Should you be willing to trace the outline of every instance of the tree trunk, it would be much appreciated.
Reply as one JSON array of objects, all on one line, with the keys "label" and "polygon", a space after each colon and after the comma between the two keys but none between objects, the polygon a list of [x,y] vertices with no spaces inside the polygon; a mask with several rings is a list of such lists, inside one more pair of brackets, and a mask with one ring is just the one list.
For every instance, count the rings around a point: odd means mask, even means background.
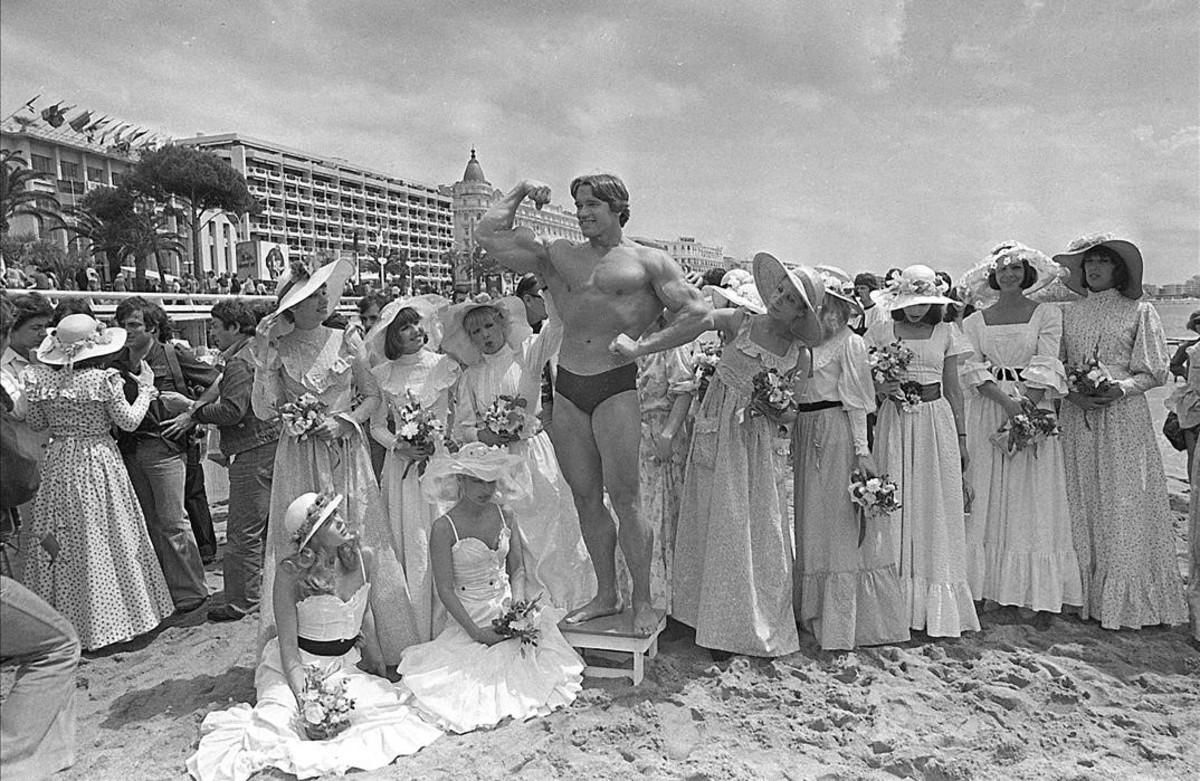
[{"label": "tree trunk", "polygon": [[191,210],[191,233],[192,245],[191,249],[192,259],[192,267],[190,270],[192,274],[198,276],[203,274],[200,232],[200,215],[193,206]]},{"label": "tree trunk", "polygon": [[147,290],[146,261],[144,257],[140,254],[134,255],[135,269],[134,289],[138,292],[144,292]]},{"label": "tree trunk", "polygon": [[160,292],[166,292],[167,288],[167,272],[162,260],[161,251],[156,249],[153,254],[157,271],[159,275],[159,286]]}]

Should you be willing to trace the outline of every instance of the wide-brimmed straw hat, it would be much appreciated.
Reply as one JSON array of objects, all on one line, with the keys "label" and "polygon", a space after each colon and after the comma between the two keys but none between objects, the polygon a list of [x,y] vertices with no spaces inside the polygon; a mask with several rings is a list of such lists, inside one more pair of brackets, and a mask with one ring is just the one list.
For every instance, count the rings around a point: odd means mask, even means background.
[{"label": "wide-brimmed straw hat", "polygon": [[531,489],[528,471],[523,469],[524,461],[523,457],[509,453],[505,447],[492,447],[480,442],[465,443],[455,454],[442,449],[431,458],[424,474],[420,480],[423,494],[434,503],[453,502],[458,498],[459,491],[457,477],[461,475],[468,475],[484,481],[497,483],[498,498],[504,504],[527,495]]},{"label": "wide-brimmed straw hat", "polygon": [[394,300],[386,305],[381,311],[379,320],[368,332],[364,339],[362,350],[370,365],[374,366],[387,360],[385,348],[387,328],[403,308],[411,308],[417,312],[420,317],[420,325],[427,337],[426,348],[437,352],[444,332],[439,314],[451,304],[445,297],[435,294],[424,294],[418,296]]},{"label": "wide-brimmed straw hat", "polygon": [[885,311],[890,311],[923,304],[938,305],[955,304],[960,303],[944,295],[949,291],[946,283],[940,280],[933,269],[921,264],[915,264],[904,269],[883,288],[871,293],[872,300]]},{"label": "wide-brimmed straw hat", "polygon": [[[314,294],[323,287],[328,287],[327,304],[325,317],[331,316],[336,310],[346,282],[354,274],[354,265],[350,260],[340,259],[315,268],[301,260],[293,261],[278,280],[276,288],[278,296],[275,314],[281,314],[297,305]],[[280,336],[291,331],[293,326],[281,317],[273,329],[273,335]]]},{"label": "wide-brimmed straw hat", "polygon": [[824,300],[824,285],[819,275],[813,269],[802,266],[787,266],[770,253],[760,252],[753,257],[753,275],[759,296],[764,303],[771,299],[781,284],[787,281],[802,299],[807,315],[799,319],[792,329],[794,335],[807,344],[818,344],[822,338],[822,329],[816,314]]},{"label": "wide-brimmed straw hat", "polygon": [[483,359],[482,353],[471,341],[464,325],[464,319],[469,312],[482,307],[491,308],[498,314],[504,330],[506,343],[514,349],[518,349],[524,340],[534,332],[528,324],[525,305],[518,297],[510,296],[497,299],[483,293],[468,301],[453,305],[441,311],[439,315],[441,319],[444,333],[441,344],[442,350],[466,365],[474,365]]},{"label": "wide-brimmed straw hat", "polygon": [[756,314],[765,314],[766,308],[760,297],[752,278],[735,287],[706,285],[702,288],[702,292],[708,296],[714,308],[744,308]]},{"label": "wide-brimmed straw hat", "polygon": [[1128,275],[1128,283],[1119,291],[1128,298],[1136,300],[1142,297],[1143,259],[1139,249],[1130,241],[1117,238],[1112,234],[1105,233],[1084,236],[1073,240],[1065,251],[1053,256],[1053,261],[1068,269],[1069,275],[1064,281],[1065,285],[1073,291],[1086,296],[1089,292],[1084,282],[1084,275],[1082,265],[1083,257],[1088,251],[1100,246],[1106,247],[1115,252],[1124,262]]},{"label": "wide-brimmed straw hat", "polygon": [[124,328],[106,326],[87,314],[78,313],[64,317],[56,328],[51,329],[36,350],[36,356],[41,363],[52,365],[72,365],[77,362],[118,352],[125,344],[128,335]]},{"label": "wide-brimmed straw hat", "polygon": [[990,287],[988,283],[989,275],[1003,267],[1016,263],[1026,263],[1035,273],[1036,277],[1032,283],[1024,288],[1025,295],[1033,295],[1065,276],[1067,272],[1063,267],[1055,263],[1044,253],[1019,242],[1010,240],[1000,243],[959,279],[958,288],[964,300],[979,308],[993,304],[999,297],[999,291]]},{"label": "wide-brimmed straw hat", "polygon": [[813,268],[820,276],[823,283],[825,295],[841,300],[851,306],[853,312],[861,314],[863,309],[861,304],[855,295],[855,279],[847,272],[839,267],[828,265],[818,265]]},{"label": "wide-brimmed straw hat", "polygon": [[284,518],[284,526],[289,538],[296,543],[297,550],[304,548],[320,528],[332,515],[344,499],[342,494],[308,492],[300,495],[288,506]]}]

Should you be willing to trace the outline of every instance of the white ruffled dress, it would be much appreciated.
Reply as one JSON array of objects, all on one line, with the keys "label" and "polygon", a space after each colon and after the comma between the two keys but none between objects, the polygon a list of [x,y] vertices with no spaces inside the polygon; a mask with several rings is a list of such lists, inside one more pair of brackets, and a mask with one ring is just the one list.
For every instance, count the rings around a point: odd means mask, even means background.
[{"label": "white ruffled dress", "polygon": [[[298,704],[283,672],[277,638],[272,638],[264,649],[256,675],[257,705],[238,704],[228,709],[209,713],[201,724],[201,740],[196,752],[186,761],[189,774],[200,781],[243,781],[262,769],[275,768],[303,779],[330,774],[342,774],[353,768],[368,770],[384,767],[399,757],[413,754],[444,734],[412,709],[405,691],[386,680],[363,672],[356,666],[361,657],[356,647],[339,657],[319,656],[299,650],[301,664],[318,666],[327,678],[347,680],[347,694],[354,702],[349,728],[329,740],[309,741],[299,729]],[[370,583],[364,583],[348,602],[333,594],[312,595],[297,603],[298,634],[313,640],[335,640],[358,635],[368,602]]]},{"label": "white ruffled dress", "polygon": [[1063,605],[1081,605],[1082,589],[1071,532],[1070,511],[1067,500],[1061,438],[1052,436],[1037,447],[1008,456],[989,440],[1008,419],[1002,406],[981,394],[977,388],[991,380],[1006,394],[1023,394],[1033,387],[1045,391],[1040,408],[1053,411],[1054,400],[1066,394],[1066,378],[1059,354],[1062,331],[1062,311],[1053,304],[1039,304],[1027,323],[988,325],[981,311],[966,318],[963,329],[974,350],[961,367],[970,460],[969,479],[975,495],[967,531],[971,592],[976,598],[1043,611],[1059,613]]},{"label": "white ruffled dress", "polygon": [[[413,695],[416,704],[426,716],[448,731],[463,733],[495,725],[507,718],[521,720],[545,715],[574,701],[582,687],[583,662],[562,636],[556,624],[564,612],[546,604],[539,617],[540,636],[536,646],[524,646],[514,638],[489,646],[474,641],[453,617],[435,640],[407,649],[399,669],[403,684]],[[486,625],[501,615],[512,596],[506,566],[511,532],[506,522],[494,549],[478,537],[459,538],[456,527],[452,554],[455,592],[476,625]]]}]

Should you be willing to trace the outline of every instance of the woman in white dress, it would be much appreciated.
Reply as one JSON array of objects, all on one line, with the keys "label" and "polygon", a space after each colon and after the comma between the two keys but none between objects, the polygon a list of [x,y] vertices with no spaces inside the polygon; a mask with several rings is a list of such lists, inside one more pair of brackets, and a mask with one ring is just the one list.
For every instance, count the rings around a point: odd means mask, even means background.
[{"label": "woman in white dress", "polygon": [[413,400],[443,424],[448,425],[450,391],[462,372],[453,357],[435,352],[440,340],[437,313],[449,303],[437,295],[395,301],[385,306],[378,323],[366,336],[362,353],[380,389],[381,402],[371,417],[371,436],[387,450],[380,482],[394,549],[403,566],[421,643],[432,639],[440,629],[444,616],[434,590],[429,553],[429,534],[433,520],[444,510],[429,502],[420,491],[419,477],[433,451],[433,447],[419,447],[403,440],[398,421],[389,426],[389,417],[395,422],[401,410]]},{"label": "woman in white dress", "polygon": [[1066,378],[1060,358],[1062,311],[1053,304],[1036,302],[1027,297],[1060,278],[1062,270],[1041,252],[1014,242],[1001,244],[962,278],[960,286],[978,310],[965,319],[964,332],[974,351],[964,359],[961,375],[966,391],[966,427],[971,466],[969,480],[974,493],[967,551],[980,559],[969,568],[980,580],[970,583],[974,597],[1045,614],[1034,619],[1039,626],[1065,605],[1080,606],[1083,593],[1073,544],[1060,437],[1051,436],[1034,448],[1007,455],[990,440],[1002,425],[1033,407],[1053,412],[1055,400],[1066,394]]},{"label": "woman in white dress", "polygon": [[[524,460],[528,493],[511,508],[520,519],[519,528],[531,596],[544,591],[547,600],[568,612],[589,602],[597,591],[594,570],[585,546],[571,490],[562,476],[548,433],[539,428],[541,369],[557,352],[562,338],[561,321],[552,313],[541,332],[534,335],[526,320],[524,304],[516,298],[489,299],[485,294],[478,299],[449,307],[442,315],[445,332],[442,348],[466,366],[457,388],[454,410],[454,440],[462,442],[480,441],[490,446],[503,446]],[[502,437],[487,426],[486,414],[501,395],[524,401],[524,424],[514,438]]]},{"label": "woman in white dress", "polygon": [[1067,488],[1075,546],[1083,587],[1082,617],[1098,619],[1105,629],[1184,623],[1188,617],[1175,555],[1173,527],[1162,460],[1145,393],[1166,381],[1169,359],[1162,326],[1154,306],[1141,300],[1142,256],[1133,243],[1104,235],[1081,238],[1053,259],[1068,269],[1067,286],[1086,297],[1064,307],[1064,350],[1067,369],[1095,359],[1107,369],[1116,383],[1103,394],[1068,393],[1061,412]]},{"label": "woman in white dress", "polygon": [[[814,635],[823,650],[839,650],[908,640],[910,636],[895,558],[890,518],[861,518],[847,490],[851,472],[856,468],[871,476],[878,472],[867,445],[867,416],[876,406],[866,343],[847,326],[851,318],[862,311],[853,296],[853,282],[845,272],[831,267],[818,267],[826,287],[821,313],[823,340],[802,360],[796,385],[798,412],[792,434],[796,554],[793,591],[797,623]],[[860,541],[860,521],[866,524]]]},{"label": "woman in white dress", "polygon": [[502,507],[518,497],[522,489],[513,475],[524,468],[522,457],[477,442],[464,445],[458,453],[436,455],[421,482],[433,503],[455,502],[452,508],[434,522],[431,552],[437,591],[451,618],[436,640],[407,649],[398,671],[422,712],[445,729],[460,733],[493,726],[508,718],[519,720],[545,715],[572,702],[581,689],[583,662],[556,628],[565,611],[543,603],[539,613],[526,623],[537,631],[536,643],[501,635],[492,624],[514,603],[537,596],[526,587],[519,532],[520,518]]},{"label": "woman in white dress", "polygon": [[[296,262],[281,286],[277,310],[260,321],[255,340],[256,369],[252,397],[255,416],[265,420],[276,418],[283,404],[312,399],[325,406],[316,427],[305,433],[282,431],[275,460],[263,575],[263,593],[270,593],[277,562],[289,545],[283,527],[284,511],[295,497],[310,490],[334,488],[347,497],[346,518],[351,526],[376,553],[376,576],[370,596],[377,611],[377,629],[387,665],[398,664],[402,649],[420,639],[403,571],[392,546],[390,532],[367,449],[365,425],[379,403],[379,390],[366,364],[355,356],[343,331],[326,327],[321,323],[335,311],[344,283],[354,269],[350,261],[336,261],[313,271]],[[262,603],[260,641],[265,643],[275,632],[272,603]]]},{"label": "woman in white dress", "polygon": [[[910,628],[935,636],[959,637],[962,632],[980,629],[968,581],[963,505],[963,470],[967,455],[958,372],[959,359],[971,349],[953,324],[942,323],[942,306],[953,302],[931,268],[913,264],[894,277],[883,290],[872,292],[873,301],[891,313],[892,321],[872,325],[865,336],[869,346],[882,347],[898,340],[914,354],[901,382],[875,383],[878,396],[882,398],[875,438],[874,458],[881,471],[900,484],[902,509],[893,514],[892,557],[898,563],[906,615]],[[911,404],[898,400],[905,391],[901,383],[910,383]]]},{"label": "woman in white dress", "polygon": [[[425,721],[406,702],[407,696],[385,678],[360,671],[360,661],[379,675],[385,670],[369,598],[375,559],[338,511],[344,500],[340,494],[304,493],[288,505],[283,524],[293,553],[282,560],[273,583],[273,599],[279,632],[262,650],[255,680],[257,699],[255,706],[243,704],[207,714],[201,726],[202,736],[197,750],[187,761],[188,773],[201,781],[243,781],[262,769],[273,768],[304,778],[344,773],[352,768],[369,770],[384,767],[398,757],[414,753],[441,736],[442,731]],[[347,728],[327,740],[310,739],[300,724],[315,715],[302,707],[307,678],[318,678],[332,685],[344,681],[346,695],[354,701]]]}]

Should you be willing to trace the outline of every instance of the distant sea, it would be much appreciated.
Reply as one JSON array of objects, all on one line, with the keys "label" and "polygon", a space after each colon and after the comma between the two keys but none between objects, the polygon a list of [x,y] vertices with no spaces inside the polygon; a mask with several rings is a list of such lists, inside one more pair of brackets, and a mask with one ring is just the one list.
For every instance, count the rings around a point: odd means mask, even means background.
[{"label": "distant sea", "polygon": [[1190,313],[1200,309],[1200,299],[1173,299],[1171,300],[1151,301],[1159,314],[1168,338],[1195,338],[1196,334],[1186,330],[1185,326]]}]

